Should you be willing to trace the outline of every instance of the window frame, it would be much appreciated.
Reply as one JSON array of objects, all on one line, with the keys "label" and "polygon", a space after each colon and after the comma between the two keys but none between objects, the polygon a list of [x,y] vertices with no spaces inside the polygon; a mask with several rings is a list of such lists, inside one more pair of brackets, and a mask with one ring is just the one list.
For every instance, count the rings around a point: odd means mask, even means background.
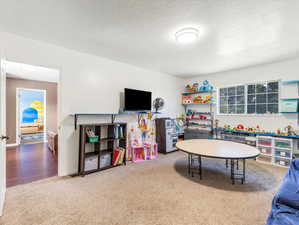
[{"label": "window frame", "polygon": [[[261,81],[253,82],[242,84],[227,85],[217,88],[217,97],[216,104],[217,110],[216,108],[217,115],[224,116],[266,116],[264,115],[271,116],[276,116],[280,114],[280,110],[281,106],[280,102],[281,94],[281,79],[273,80]],[[254,85],[267,83],[267,84],[273,82],[278,82],[278,112],[276,113],[252,113],[248,113],[248,86],[250,85]],[[244,113],[220,113],[220,105],[221,107],[220,100],[220,89],[224,88],[237,87],[239,86],[244,86],[245,95],[244,93],[245,100],[244,105],[245,105],[245,109]],[[267,103],[264,104],[268,104],[268,101]],[[266,94],[268,93],[267,91]],[[256,102],[255,105],[257,104]]]}]

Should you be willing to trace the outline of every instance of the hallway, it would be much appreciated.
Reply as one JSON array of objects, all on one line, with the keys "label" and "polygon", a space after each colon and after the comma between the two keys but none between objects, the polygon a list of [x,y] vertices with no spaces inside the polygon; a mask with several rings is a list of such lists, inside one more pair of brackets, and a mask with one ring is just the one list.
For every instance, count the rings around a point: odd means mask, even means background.
[{"label": "hallway", "polygon": [[54,156],[48,148],[46,143],[40,143],[36,144],[29,144],[23,145],[16,147],[11,147],[7,148],[7,155],[6,174],[6,178],[7,187],[16,186],[14,185],[29,183],[38,180],[54,176],[57,176],[57,156]]}]

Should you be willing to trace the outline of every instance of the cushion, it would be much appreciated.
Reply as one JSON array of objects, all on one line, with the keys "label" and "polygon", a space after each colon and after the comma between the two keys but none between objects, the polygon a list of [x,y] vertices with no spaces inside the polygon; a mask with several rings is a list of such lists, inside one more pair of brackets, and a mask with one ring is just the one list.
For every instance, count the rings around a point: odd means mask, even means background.
[{"label": "cushion", "polygon": [[266,225],[299,225],[299,159],[293,160],[288,171],[283,180],[283,182],[279,190],[275,196],[272,202],[272,208],[267,221]]}]

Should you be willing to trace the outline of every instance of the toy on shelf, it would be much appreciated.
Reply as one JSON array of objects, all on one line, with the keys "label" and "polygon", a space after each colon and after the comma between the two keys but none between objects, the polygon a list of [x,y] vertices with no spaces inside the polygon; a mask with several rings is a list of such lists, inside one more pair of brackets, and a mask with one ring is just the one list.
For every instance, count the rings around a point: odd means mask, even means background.
[{"label": "toy on shelf", "polygon": [[193,98],[193,103],[196,104],[208,104],[212,103],[213,98],[211,97],[213,96],[201,96],[199,95]]},{"label": "toy on shelf", "polygon": [[203,99],[202,96],[197,96],[193,99],[193,103],[198,104],[203,103]]},{"label": "toy on shelf", "polygon": [[240,124],[238,125],[237,125],[236,129],[240,130],[244,130],[245,129],[244,125]]},{"label": "toy on shelf", "polygon": [[185,86],[185,91],[188,93],[205,92],[210,92],[214,90],[214,87],[211,85],[209,83],[206,79],[205,81],[203,81],[201,86],[199,88],[199,84],[200,83],[196,82],[191,85],[189,84]]},{"label": "toy on shelf", "polygon": [[188,95],[190,96],[182,96],[182,104],[192,104],[192,96]]},{"label": "toy on shelf", "polygon": [[291,125],[287,125],[289,126],[285,127],[286,132],[289,136],[296,135],[297,135],[292,126]]},{"label": "toy on shelf", "polygon": [[185,88],[186,92],[191,92],[189,93],[196,92],[197,92],[199,87],[199,85],[196,81],[196,83],[194,83],[191,85],[188,84],[188,86],[187,84]]},{"label": "toy on shelf", "polygon": [[189,111],[187,115],[187,119],[193,119],[204,120],[208,120],[208,117],[206,115],[197,113],[195,112],[191,112]]},{"label": "toy on shelf", "polygon": [[205,96],[203,102],[201,103],[212,103],[213,97],[211,96]]},{"label": "toy on shelf", "polygon": [[208,119],[206,115],[200,115],[199,118],[201,120],[207,120]]},{"label": "toy on shelf", "polygon": [[199,89],[199,91],[204,92],[206,92],[213,91],[214,87],[213,86],[209,84],[208,80],[204,80],[202,85]]},{"label": "toy on shelf", "polygon": [[178,134],[182,134],[184,131],[184,127],[186,123],[186,115],[184,114],[180,114],[178,118],[177,117],[175,121],[176,129],[176,130]]},{"label": "toy on shelf", "polygon": [[231,126],[226,124],[223,128],[224,128],[224,130],[235,132],[233,131],[245,132],[254,134],[265,135],[275,136],[276,135],[289,137],[287,136],[297,136],[296,132],[294,132],[292,126],[288,126],[283,129],[278,128],[276,131],[267,131],[263,129],[258,125],[255,127],[245,127],[244,125],[240,124],[236,126],[233,128],[231,128]]}]

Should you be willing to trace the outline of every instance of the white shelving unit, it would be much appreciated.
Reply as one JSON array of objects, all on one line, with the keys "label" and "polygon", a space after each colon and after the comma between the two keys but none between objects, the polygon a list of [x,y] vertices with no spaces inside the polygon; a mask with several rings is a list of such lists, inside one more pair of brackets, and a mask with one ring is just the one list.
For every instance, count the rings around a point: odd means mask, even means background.
[{"label": "white shelving unit", "polygon": [[266,136],[257,136],[257,147],[260,151],[261,153],[259,157],[258,156],[257,161],[261,162],[275,165],[280,166],[287,167],[290,165],[293,155],[294,149],[296,145],[296,140],[287,138],[281,138]]}]

